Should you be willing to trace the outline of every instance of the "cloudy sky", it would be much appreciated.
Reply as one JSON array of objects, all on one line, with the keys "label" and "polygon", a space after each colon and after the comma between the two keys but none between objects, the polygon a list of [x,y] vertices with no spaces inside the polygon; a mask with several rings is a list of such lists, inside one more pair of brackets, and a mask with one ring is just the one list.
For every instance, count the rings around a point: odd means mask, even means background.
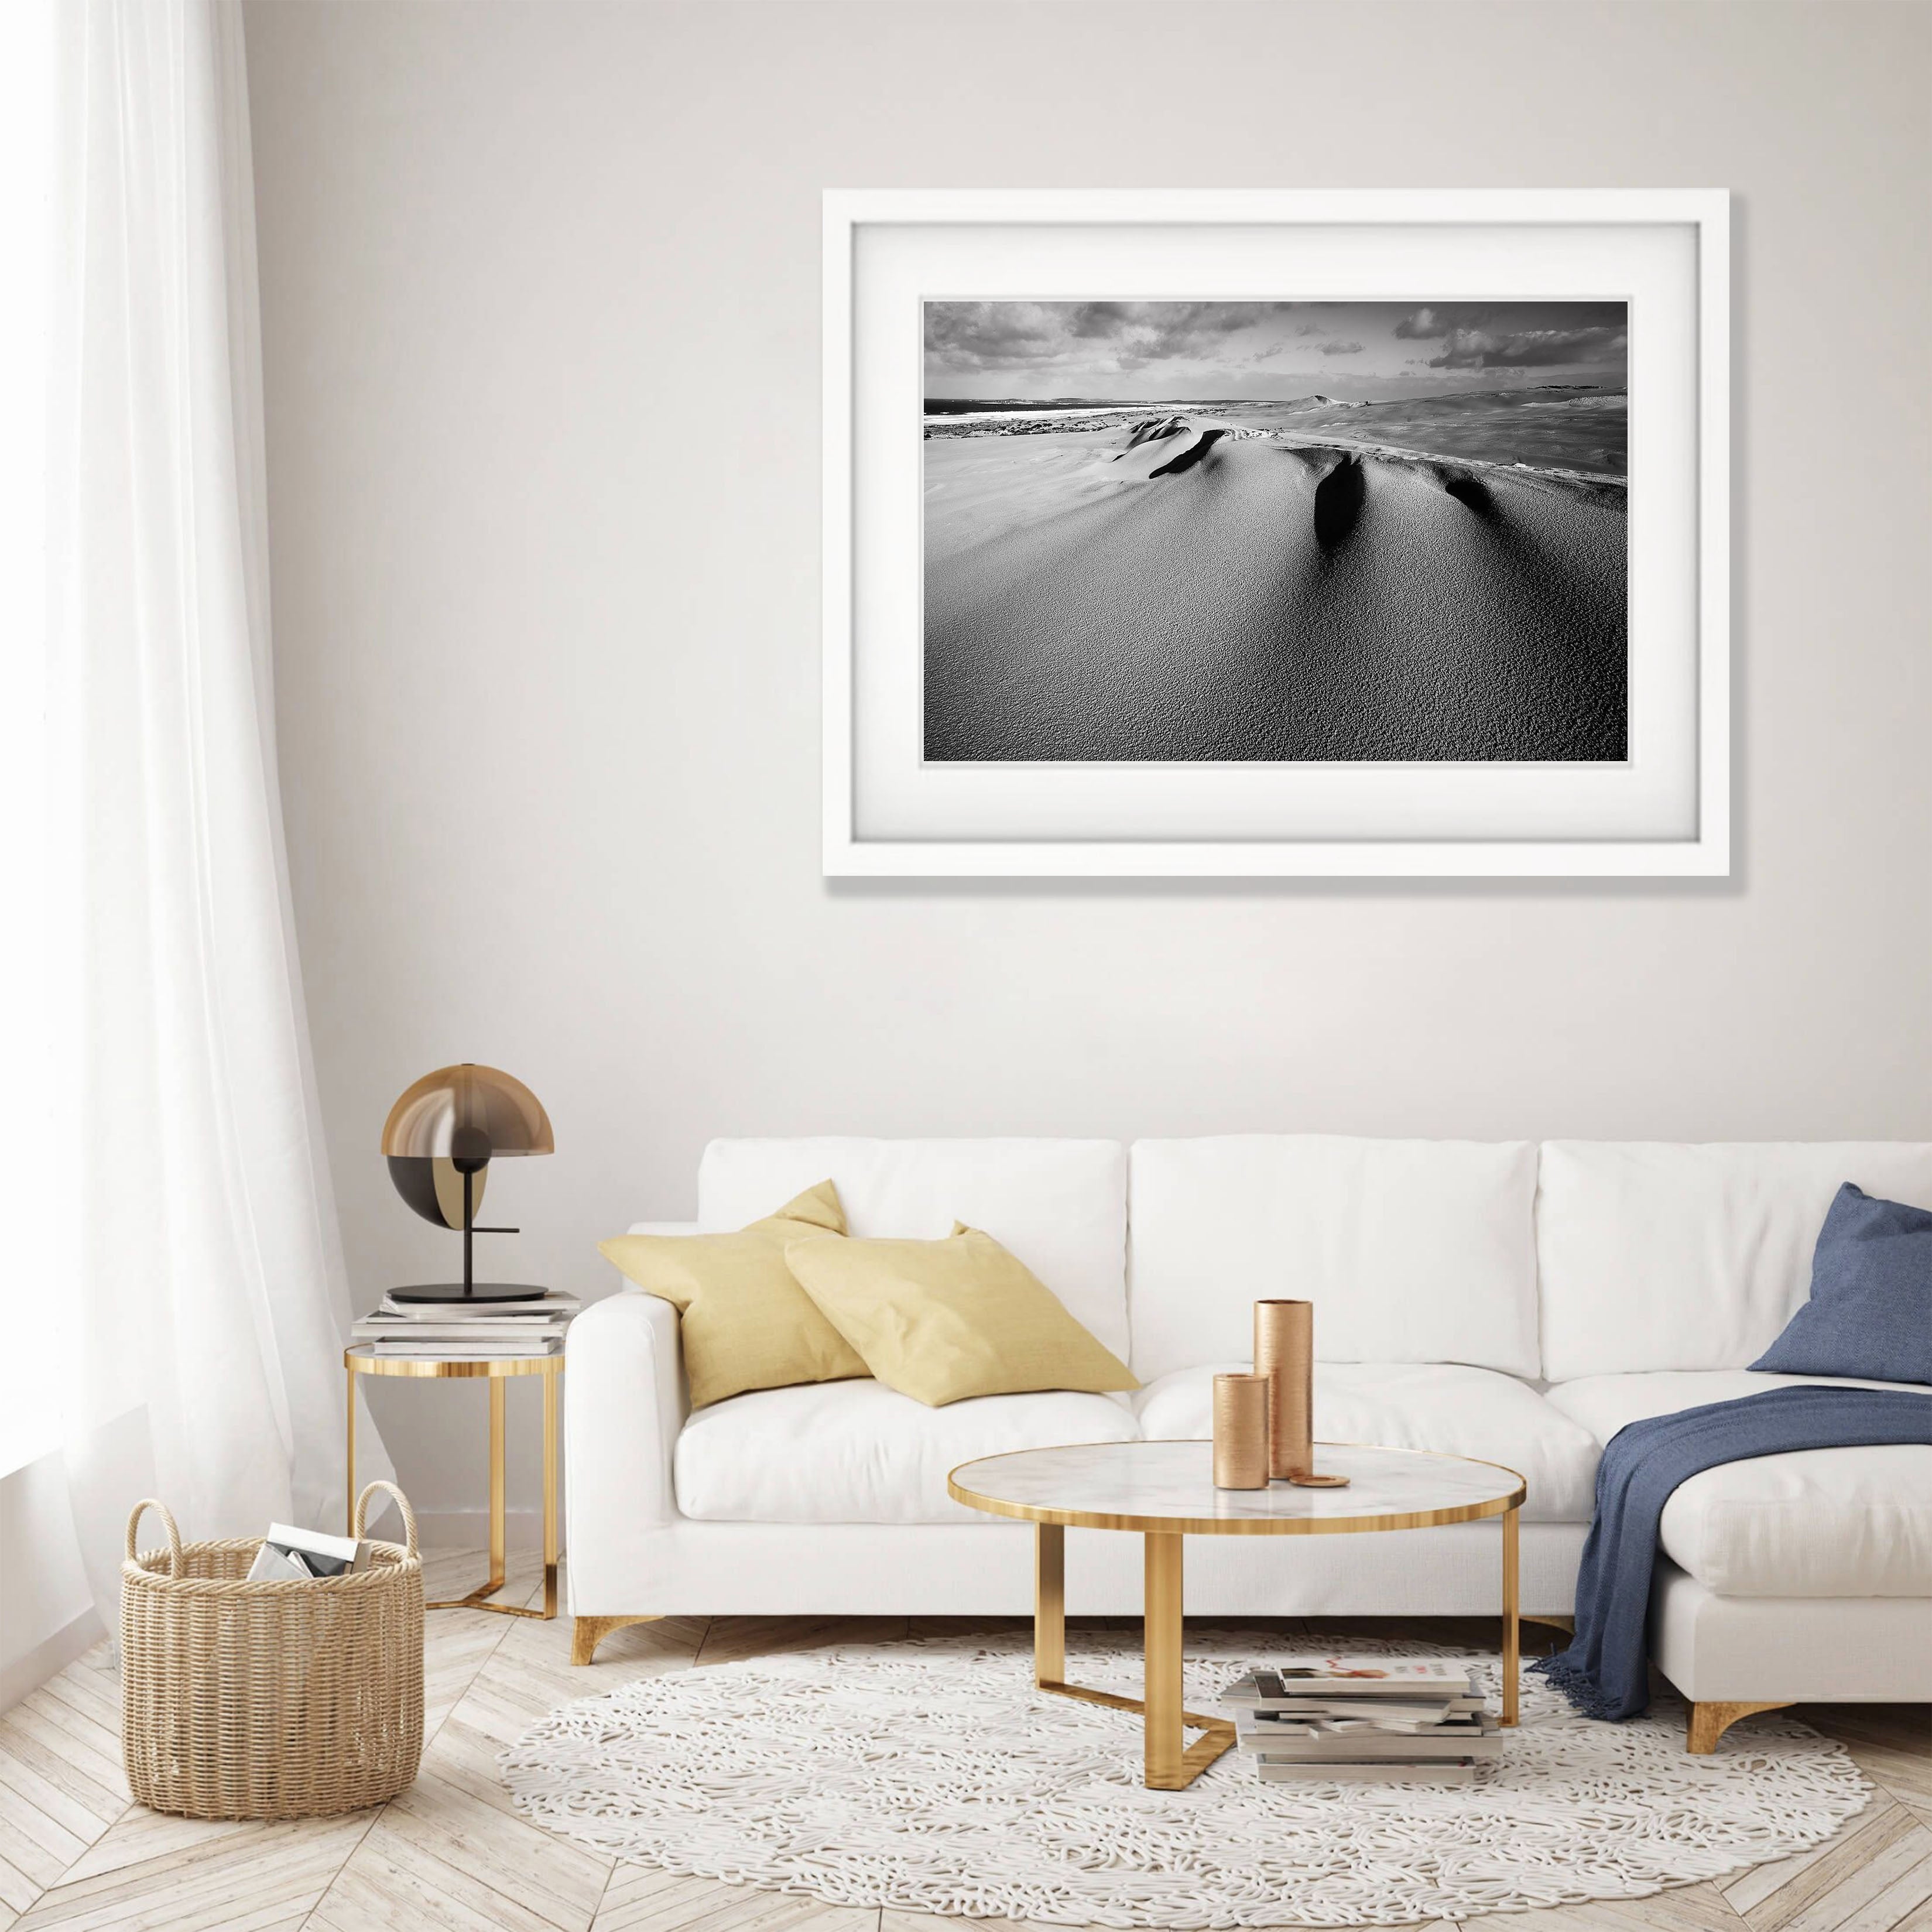
[{"label": "cloudy sky", "polygon": [[1083,398],[1159,400],[1293,398],[1318,392],[1352,401],[1565,382],[1622,386],[1625,380],[1626,310],[1623,303],[1042,302],[1006,302],[926,303],[926,394],[933,398]]}]

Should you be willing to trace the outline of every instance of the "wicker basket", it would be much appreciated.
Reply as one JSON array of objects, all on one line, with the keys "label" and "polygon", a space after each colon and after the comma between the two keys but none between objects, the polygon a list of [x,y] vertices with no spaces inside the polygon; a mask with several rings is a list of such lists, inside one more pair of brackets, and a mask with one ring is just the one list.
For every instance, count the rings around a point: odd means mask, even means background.
[{"label": "wicker basket", "polygon": [[[415,1520],[408,1501],[390,1484],[372,1481],[356,1503],[353,1533],[361,1536],[370,1494],[386,1490],[401,1508],[407,1547],[375,1543],[370,1568],[340,1577],[311,1581],[245,1582],[261,1538],[182,1544],[171,1514],[158,1502],[137,1504],[128,1521],[122,1598],[124,1760],[133,1798],[157,1811],[201,1818],[286,1819],[342,1813],[384,1801],[410,1784],[417,1772],[423,1734],[424,1594]],[[167,1531],[166,1550],[135,1554],[136,1524],[147,1508],[157,1510]]]}]

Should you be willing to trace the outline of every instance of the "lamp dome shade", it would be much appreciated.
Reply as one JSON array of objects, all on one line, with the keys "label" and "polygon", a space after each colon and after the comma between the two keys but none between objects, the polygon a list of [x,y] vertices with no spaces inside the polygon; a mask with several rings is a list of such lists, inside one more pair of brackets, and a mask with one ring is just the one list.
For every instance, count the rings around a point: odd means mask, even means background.
[{"label": "lamp dome shade", "polygon": [[489,1066],[466,1063],[437,1070],[416,1082],[394,1102],[382,1132],[382,1152],[394,1159],[447,1160],[475,1170],[496,1157],[553,1153],[554,1135],[547,1113],[532,1092],[514,1077]]},{"label": "lamp dome shade", "polygon": [[488,1174],[487,1166],[465,1174],[450,1159],[390,1156],[386,1162],[393,1184],[404,1201],[422,1217],[442,1228],[460,1231],[482,1209]]}]

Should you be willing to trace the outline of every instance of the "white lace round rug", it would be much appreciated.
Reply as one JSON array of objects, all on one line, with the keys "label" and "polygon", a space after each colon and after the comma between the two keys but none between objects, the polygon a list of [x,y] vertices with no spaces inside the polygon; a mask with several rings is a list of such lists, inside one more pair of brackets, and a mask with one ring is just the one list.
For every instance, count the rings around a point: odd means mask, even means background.
[{"label": "white lace round rug", "polygon": [[[1617,1725],[1581,1719],[1539,1677],[1524,1676],[1521,1726],[1474,1785],[1262,1784],[1250,1760],[1232,1750],[1184,1792],[1144,1789],[1138,1718],[1035,1690],[1028,1641],[1016,1636],[853,1646],[658,1675],[555,1712],[502,1756],[504,1775],[519,1807],[535,1821],[604,1852],[686,1874],[812,1895],[833,1904],[1128,1928],[1382,1924],[1636,1896],[1719,1876],[1816,1846],[1865,1804],[1869,1788],[1842,1747],[1792,1720],[1759,1719],[1705,1758],[1685,1754],[1681,1706]],[[1208,1711],[1228,1680],[1320,1640],[1191,1634],[1185,1680],[1189,1708]],[[1092,1687],[1138,1694],[1138,1636],[1069,1632],[1069,1676]],[[1348,1655],[1432,1654],[1468,1660],[1496,1694],[1496,1658],[1441,1646],[1354,1641]]]}]

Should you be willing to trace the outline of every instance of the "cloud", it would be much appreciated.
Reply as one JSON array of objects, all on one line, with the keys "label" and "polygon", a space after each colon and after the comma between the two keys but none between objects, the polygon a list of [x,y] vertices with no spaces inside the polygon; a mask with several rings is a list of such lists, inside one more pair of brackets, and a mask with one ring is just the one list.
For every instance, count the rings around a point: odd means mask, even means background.
[{"label": "cloud", "polygon": [[1598,380],[1619,380],[1628,346],[1623,302],[1564,301],[1322,303],[1239,301],[934,301],[924,304],[926,376],[931,393],[1208,393],[1198,387],[1244,373],[1286,382],[1294,369],[1308,376],[1349,356],[1352,381],[1384,380],[1400,365],[1398,344],[1416,344],[1427,370],[1462,381],[1479,373],[1573,367]]},{"label": "cloud", "polygon": [[1427,367],[1444,370],[1550,367],[1576,364],[1606,364],[1621,362],[1628,344],[1622,304],[1438,304],[1413,309],[1396,323],[1392,333],[1397,340],[1442,342],[1442,352],[1428,359]]},{"label": "cloud", "polygon": [[[1229,349],[1229,339],[1244,332],[1283,323],[1294,304],[1250,302],[946,302],[926,304],[926,346],[928,370],[955,373],[1077,366],[1098,370],[1132,371],[1153,363],[1185,359],[1226,362],[1250,359]],[[1299,333],[1319,332],[1310,324],[1299,326]]]},{"label": "cloud", "polygon": [[1211,356],[1220,352],[1227,338],[1274,318],[1282,305],[1246,302],[928,302],[926,310],[926,347],[935,365],[952,370],[1044,365],[1109,353],[1118,367],[1127,369],[1177,357]]},{"label": "cloud", "polygon": [[1046,305],[1024,302],[974,302],[968,303],[930,303],[926,305],[926,350],[929,361],[944,368],[962,370],[997,367],[1028,366],[1054,359],[1057,351],[1064,352],[1066,332],[1061,322]]},{"label": "cloud", "polygon": [[1622,327],[1606,325],[1568,329],[1532,329],[1501,334],[1478,328],[1450,328],[1445,332],[1444,352],[1430,359],[1429,367],[1448,369],[1548,367],[1621,361],[1627,346],[1627,332]]}]

